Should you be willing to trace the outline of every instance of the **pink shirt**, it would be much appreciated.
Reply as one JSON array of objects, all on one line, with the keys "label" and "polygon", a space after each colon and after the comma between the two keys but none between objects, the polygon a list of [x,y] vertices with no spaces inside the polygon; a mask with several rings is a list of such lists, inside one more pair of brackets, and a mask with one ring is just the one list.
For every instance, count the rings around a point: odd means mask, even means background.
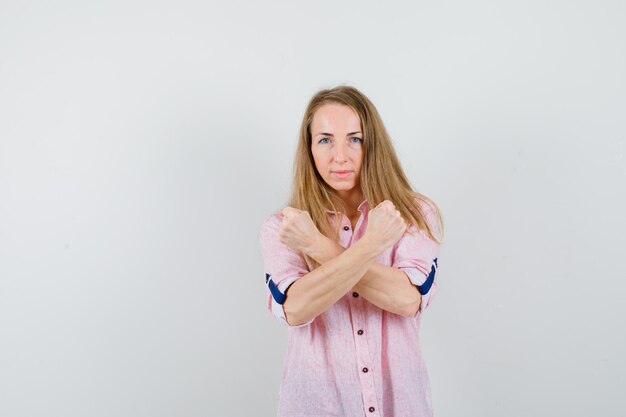
[{"label": "pink shirt", "polygon": [[[286,321],[283,305],[288,287],[295,281],[309,272],[301,254],[280,242],[278,233],[282,215],[277,213],[269,217],[263,224],[259,235],[264,263],[268,308],[278,320],[289,329],[287,350],[283,366],[278,403],[278,417],[432,417],[431,394],[427,370],[421,353],[419,334],[421,317],[436,292],[435,278],[439,245],[422,232],[414,236],[405,233],[401,239],[378,258],[377,263],[402,269],[422,295],[421,307],[414,317],[406,317],[386,311],[371,303],[355,292],[350,291],[329,308],[308,322],[300,325],[291,325]],[[364,201],[357,207],[361,214],[353,232],[349,219],[342,212],[337,217],[341,223],[340,245],[348,249],[363,235],[367,226],[368,203]],[[427,209],[427,220],[435,231],[439,231],[431,209]],[[328,210],[332,225],[336,216]],[[409,229],[416,232],[415,225]]]}]

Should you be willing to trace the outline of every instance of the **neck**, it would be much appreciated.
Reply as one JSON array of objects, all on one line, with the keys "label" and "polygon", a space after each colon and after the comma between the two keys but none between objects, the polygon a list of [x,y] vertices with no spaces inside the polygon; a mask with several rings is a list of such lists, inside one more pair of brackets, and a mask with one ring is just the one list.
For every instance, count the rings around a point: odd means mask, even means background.
[{"label": "neck", "polygon": [[342,200],[346,207],[346,211],[347,211],[346,215],[350,216],[357,212],[358,206],[363,202],[364,198],[363,194],[360,189],[357,191],[351,190],[347,191],[341,191],[337,193],[340,199]]}]

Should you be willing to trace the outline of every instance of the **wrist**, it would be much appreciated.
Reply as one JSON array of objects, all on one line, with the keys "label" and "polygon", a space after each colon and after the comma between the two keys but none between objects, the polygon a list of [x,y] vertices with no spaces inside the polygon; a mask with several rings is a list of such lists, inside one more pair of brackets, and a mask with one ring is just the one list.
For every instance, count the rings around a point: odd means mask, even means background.
[{"label": "wrist", "polygon": [[317,256],[318,256],[323,246],[325,237],[324,235],[318,232],[317,234],[310,238],[308,245],[302,249],[303,252],[312,258],[317,260]]},{"label": "wrist", "polygon": [[358,247],[360,251],[366,255],[366,257],[376,260],[383,252],[377,244],[373,242],[365,236],[364,236],[354,244],[353,247]]},{"label": "wrist", "polygon": [[335,257],[342,253],[345,249],[336,242],[330,239],[324,235],[320,233],[312,242],[313,242],[309,248],[306,253],[315,260],[321,264],[322,264]]}]

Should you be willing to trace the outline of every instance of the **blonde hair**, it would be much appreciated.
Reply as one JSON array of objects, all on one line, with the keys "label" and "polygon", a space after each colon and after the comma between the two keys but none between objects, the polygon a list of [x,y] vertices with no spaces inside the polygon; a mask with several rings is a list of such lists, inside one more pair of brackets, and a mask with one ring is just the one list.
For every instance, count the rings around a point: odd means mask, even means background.
[{"label": "blonde hair", "polygon": [[[433,201],[421,193],[414,191],[403,170],[381,118],[373,103],[362,93],[352,86],[342,85],[333,88],[320,90],[311,99],[306,108],[301,125],[294,163],[294,173],[291,194],[287,206],[308,212],[320,232],[331,239],[338,242],[341,222],[336,222],[333,230],[326,209],[346,213],[346,207],[334,189],[328,185],[317,171],[311,150],[312,137],[310,128],[315,113],[323,104],[336,103],[348,106],[359,115],[363,137],[363,158],[360,175],[360,184],[363,195],[370,209],[385,200],[390,200],[408,224],[426,232],[430,238],[440,243],[443,236],[443,222],[440,210]],[[432,211],[438,224],[432,226],[426,219],[427,211],[422,208],[424,202]],[[320,265],[304,253],[307,263],[314,268]],[[433,226],[439,233],[435,233]]]}]

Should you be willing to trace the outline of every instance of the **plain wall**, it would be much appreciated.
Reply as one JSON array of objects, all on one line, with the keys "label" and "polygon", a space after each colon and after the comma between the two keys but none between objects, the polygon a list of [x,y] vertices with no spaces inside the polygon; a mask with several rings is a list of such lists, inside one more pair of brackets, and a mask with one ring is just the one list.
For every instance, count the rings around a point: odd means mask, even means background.
[{"label": "plain wall", "polygon": [[5,1],[0,2],[0,415],[4,417],[275,416],[287,331],[268,311],[258,233],[263,220],[284,205],[289,193],[298,128],[307,102],[318,89],[346,83],[362,90],[377,106],[413,186],[439,203],[445,222],[437,295],[422,319],[422,346],[431,379],[435,416],[625,416],[626,286],[626,157],[626,7],[623,1],[420,1],[416,2],[96,1]]}]

